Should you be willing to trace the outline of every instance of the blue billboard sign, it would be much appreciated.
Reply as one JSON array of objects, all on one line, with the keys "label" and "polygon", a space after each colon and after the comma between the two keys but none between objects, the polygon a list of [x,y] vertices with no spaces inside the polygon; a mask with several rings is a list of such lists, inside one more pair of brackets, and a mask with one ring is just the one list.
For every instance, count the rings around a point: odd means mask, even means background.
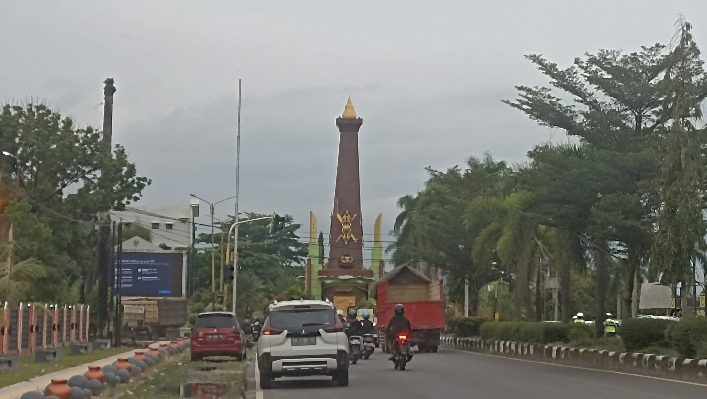
[{"label": "blue billboard sign", "polygon": [[123,252],[120,269],[120,296],[172,297],[178,297],[182,295],[181,289],[182,253],[158,253],[136,252]]}]

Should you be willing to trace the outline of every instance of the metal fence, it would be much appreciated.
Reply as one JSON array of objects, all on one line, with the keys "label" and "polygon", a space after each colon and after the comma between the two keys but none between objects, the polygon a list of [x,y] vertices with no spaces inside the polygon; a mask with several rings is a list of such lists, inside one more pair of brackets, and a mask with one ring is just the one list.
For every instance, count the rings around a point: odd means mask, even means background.
[{"label": "metal fence", "polygon": [[53,348],[67,346],[76,343],[88,342],[90,319],[90,305],[54,305],[34,303],[23,303],[16,307],[10,307],[6,302],[0,311],[0,355],[33,353],[39,349]]}]

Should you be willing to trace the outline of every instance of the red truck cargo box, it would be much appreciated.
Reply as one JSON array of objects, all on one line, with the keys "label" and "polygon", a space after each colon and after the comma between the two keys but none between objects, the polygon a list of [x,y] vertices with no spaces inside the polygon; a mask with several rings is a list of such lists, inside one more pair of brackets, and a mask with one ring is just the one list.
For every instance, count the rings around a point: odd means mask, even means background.
[{"label": "red truck cargo box", "polygon": [[[445,314],[443,301],[428,301],[426,302],[416,302],[402,303],[405,307],[405,316],[410,320],[413,330],[440,329],[445,328]],[[395,304],[382,304],[378,302],[378,327],[382,328],[387,327],[388,321],[393,317]]]}]

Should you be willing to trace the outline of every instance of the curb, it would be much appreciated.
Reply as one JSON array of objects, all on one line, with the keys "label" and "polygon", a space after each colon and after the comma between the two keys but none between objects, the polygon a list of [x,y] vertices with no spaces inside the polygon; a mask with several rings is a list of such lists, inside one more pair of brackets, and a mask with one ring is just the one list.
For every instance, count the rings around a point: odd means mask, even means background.
[{"label": "curb", "polygon": [[252,360],[247,362],[246,370],[245,375],[245,382],[244,399],[256,399],[256,391],[255,368],[255,364]]},{"label": "curb", "polygon": [[639,353],[617,352],[602,350],[514,342],[508,341],[489,340],[485,341],[479,338],[441,337],[441,347],[465,351],[492,354],[512,358],[523,358],[551,363],[576,366],[604,370],[619,371],[642,375],[690,382],[707,383],[707,359],[698,360]]}]

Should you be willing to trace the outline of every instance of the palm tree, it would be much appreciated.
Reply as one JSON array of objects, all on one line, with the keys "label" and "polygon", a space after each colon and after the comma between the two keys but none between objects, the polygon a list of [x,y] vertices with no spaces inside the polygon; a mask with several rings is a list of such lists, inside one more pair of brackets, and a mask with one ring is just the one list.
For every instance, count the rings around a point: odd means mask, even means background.
[{"label": "palm tree", "polygon": [[237,304],[237,313],[242,317],[248,317],[255,311],[261,310],[267,302],[267,299],[264,294],[265,287],[263,283],[256,275],[249,271],[245,271],[238,274]]},{"label": "palm tree", "polygon": [[10,245],[5,244],[0,247],[0,301],[5,301],[15,304],[29,299],[37,281],[46,276],[46,271],[43,265],[37,260],[33,258],[17,261],[12,256],[12,249]]},{"label": "palm tree", "polygon": [[413,219],[415,212],[415,208],[418,202],[418,196],[405,195],[397,200],[397,205],[401,210],[394,222],[393,234],[396,236],[396,240],[387,247],[387,252],[394,251],[392,256],[393,262],[397,265],[407,262],[415,258],[416,238],[415,240],[416,231]]},{"label": "palm tree", "polygon": [[482,197],[472,202],[467,213],[468,218],[475,219],[485,219],[493,215],[494,220],[481,230],[474,242],[472,255],[476,262],[483,263],[490,263],[494,256],[498,257],[503,265],[510,268],[515,277],[514,292],[517,313],[513,318],[520,319],[529,319],[533,317],[531,303],[531,297],[529,287],[529,278],[536,263],[535,261],[539,255],[538,241],[539,235],[539,225],[526,209],[531,200],[531,193],[523,191],[519,191],[504,197]]}]

